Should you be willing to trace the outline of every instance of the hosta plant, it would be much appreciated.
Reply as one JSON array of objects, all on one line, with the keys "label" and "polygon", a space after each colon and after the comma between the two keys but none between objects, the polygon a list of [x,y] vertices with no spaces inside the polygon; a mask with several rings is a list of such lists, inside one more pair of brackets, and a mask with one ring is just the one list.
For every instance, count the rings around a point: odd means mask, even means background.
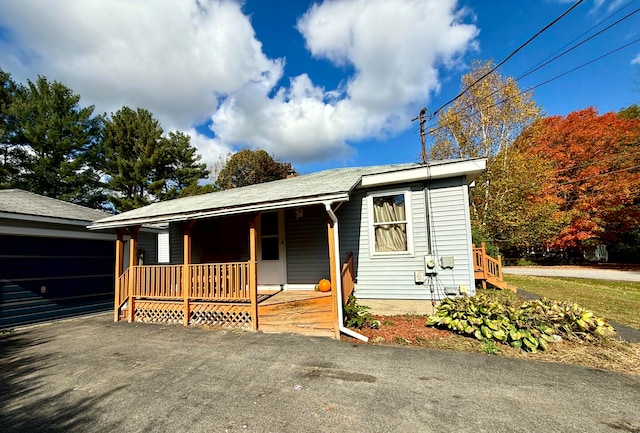
[{"label": "hosta plant", "polygon": [[553,341],[555,335],[567,338],[579,338],[585,340],[592,340],[615,332],[605,319],[595,317],[593,313],[580,307],[576,303],[554,301],[545,298],[541,300],[524,302],[519,305],[507,305],[484,294],[480,294],[472,297],[448,298],[442,301],[438,307],[435,314],[429,317],[426,325],[448,329],[454,332],[474,337],[483,341],[491,340],[529,351],[546,350],[549,342]]},{"label": "hosta plant", "polygon": [[359,329],[366,328],[379,328],[380,323],[370,314],[368,306],[358,304],[356,298],[352,293],[348,299],[344,306],[343,310],[345,318],[346,326]]}]

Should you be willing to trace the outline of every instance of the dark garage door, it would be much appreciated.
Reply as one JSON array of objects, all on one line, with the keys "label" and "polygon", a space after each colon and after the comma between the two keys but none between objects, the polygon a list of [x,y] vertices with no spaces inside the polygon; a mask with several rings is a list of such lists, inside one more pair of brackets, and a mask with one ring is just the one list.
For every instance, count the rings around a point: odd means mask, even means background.
[{"label": "dark garage door", "polygon": [[113,306],[114,241],[14,236],[0,235],[0,329],[84,314],[111,310]]}]

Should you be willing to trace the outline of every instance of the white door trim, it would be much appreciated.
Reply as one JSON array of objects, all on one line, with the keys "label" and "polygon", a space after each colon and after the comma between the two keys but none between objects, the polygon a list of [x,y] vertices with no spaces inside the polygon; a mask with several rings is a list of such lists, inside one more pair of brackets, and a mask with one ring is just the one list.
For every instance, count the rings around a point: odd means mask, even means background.
[{"label": "white door trim", "polygon": [[[286,248],[284,210],[278,210],[274,212],[266,212],[261,215],[258,226],[258,246],[257,250],[258,284],[258,288],[282,288],[286,287]],[[277,213],[278,217],[278,231],[277,235],[278,243],[278,260],[262,260],[263,255],[262,246],[263,242],[262,227],[262,216],[271,213]],[[265,236],[265,238],[273,238],[273,236]]]}]

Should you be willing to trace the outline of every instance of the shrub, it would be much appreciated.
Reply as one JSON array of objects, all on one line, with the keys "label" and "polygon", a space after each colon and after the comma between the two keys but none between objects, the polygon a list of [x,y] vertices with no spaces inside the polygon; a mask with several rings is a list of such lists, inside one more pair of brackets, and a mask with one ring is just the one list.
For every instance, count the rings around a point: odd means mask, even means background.
[{"label": "shrub", "polygon": [[370,307],[358,304],[355,295],[350,295],[345,305],[343,310],[347,327],[354,327],[358,329],[367,328],[378,328],[380,324],[378,320],[374,319],[372,315],[368,311]]},{"label": "shrub", "polygon": [[482,341],[494,341],[533,352],[538,349],[545,350],[556,335],[571,339],[578,339],[590,341],[615,332],[605,319],[595,317],[592,311],[586,310],[571,302],[559,302],[544,298],[537,301],[524,302],[519,305],[507,305],[484,294],[480,294],[473,297],[449,298],[443,300],[436,310],[436,314],[429,317],[426,325],[444,328],[463,335],[472,336]]}]

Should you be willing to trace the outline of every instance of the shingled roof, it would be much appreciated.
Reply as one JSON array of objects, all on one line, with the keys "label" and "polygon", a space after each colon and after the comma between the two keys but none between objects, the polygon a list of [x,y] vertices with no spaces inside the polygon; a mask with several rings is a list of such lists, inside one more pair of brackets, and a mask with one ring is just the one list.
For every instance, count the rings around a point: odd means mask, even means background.
[{"label": "shingled roof", "polygon": [[[374,177],[380,175],[396,175],[397,181],[389,181],[389,183],[405,181],[414,173],[413,180],[425,180],[438,170],[444,174],[437,177],[469,175],[473,171],[473,178],[484,169],[485,159],[465,160],[439,161],[424,165],[414,163],[333,169],[265,183],[151,204],[147,206],[98,220],[88,228],[94,229],[124,227],[130,225],[163,222],[180,221],[224,215],[238,214],[247,212],[333,202],[347,201],[351,192],[360,186],[364,177]],[[461,163],[475,162],[471,168]]]},{"label": "shingled roof", "polygon": [[42,217],[77,221],[85,223],[90,222],[107,217],[109,214],[98,210],[85,207],[71,203],[25,191],[20,189],[8,189],[4,190],[0,190],[0,214],[11,214],[1,216],[6,217],[20,217],[24,219],[28,219]]}]

